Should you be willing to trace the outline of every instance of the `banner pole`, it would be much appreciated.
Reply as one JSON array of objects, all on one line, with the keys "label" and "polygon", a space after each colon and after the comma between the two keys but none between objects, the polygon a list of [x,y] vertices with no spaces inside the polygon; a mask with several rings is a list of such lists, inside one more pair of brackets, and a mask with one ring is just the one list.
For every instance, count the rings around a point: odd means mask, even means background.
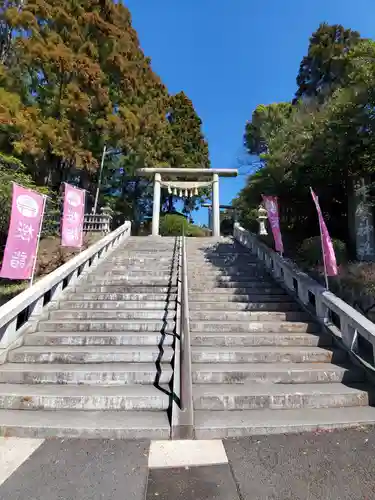
[{"label": "banner pole", "polygon": [[[329,283],[327,271],[326,261],[326,257],[323,242],[323,232],[322,228],[321,219],[319,215],[319,212],[318,207],[316,207],[318,212],[318,217],[320,233],[321,245],[323,261],[324,269],[325,281],[327,290],[329,291]],[[310,186],[310,190],[312,194],[312,189]],[[316,196],[317,200],[319,200],[318,196]]]},{"label": "banner pole", "polygon": [[323,258],[324,268],[325,281],[327,290],[329,290],[329,283],[327,271],[326,261],[326,257],[324,249],[324,245],[322,244],[323,234],[320,220],[319,222],[320,230],[321,242],[322,254]]},{"label": "banner pole", "polygon": [[84,196],[83,197],[83,215],[81,233],[81,245],[79,249],[79,255],[82,251],[82,248],[84,244],[84,240],[83,242],[84,236],[84,221],[85,213],[86,195],[86,191],[87,190],[83,189]]},{"label": "banner pole", "polygon": [[41,235],[43,222],[45,213],[45,211],[47,196],[43,194],[43,202],[42,215],[39,227],[39,229],[37,237],[37,242],[35,254],[30,281],[29,287],[31,287],[33,284],[36,267],[38,252]]}]

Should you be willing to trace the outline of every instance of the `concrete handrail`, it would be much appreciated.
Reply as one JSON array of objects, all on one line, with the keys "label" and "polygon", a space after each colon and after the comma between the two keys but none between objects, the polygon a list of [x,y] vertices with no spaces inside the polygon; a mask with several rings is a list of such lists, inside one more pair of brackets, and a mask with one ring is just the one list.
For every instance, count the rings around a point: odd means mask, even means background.
[{"label": "concrete handrail", "polygon": [[172,410],[172,439],[194,439],[194,420],[192,388],[191,347],[188,290],[188,280],[186,246],[186,240],[183,234],[181,241],[179,252],[178,284],[177,303],[177,315],[176,320],[177,326],[175,347],[174,364],[173,403]]},{"label": "concrete handrail", "polygon": [[[251,250],[263,263],[276,280],[282,283],[289,292],[296,296],[303,305],[314,312],[318,320],[331,331],[333,335],[341,340],[344,346],[367,365],[360,352],[359,339],[361,337],[367,340],[372,345],[372,362],[370,366],[374,366],[375,348],[375,324],[368,319],[344,301],[318,283],[291,262],[285,259],[264,244],[253,234],[247,231],[238,224],[234,226],[234,238],[240,243]],[[369,353],[367,351],[365,355],[367,359]],[[336,322],[332,317],[336,315]]]},{"label": "concrete handrail", "polygon": [[31,319],[35,319],[42,311],[44,306],[50,302],[55,301],[60,293],[69,285],[73,284],[74,281],[91,267],[97,264],[98,260],[103,258],[113,247],[126,238],[130,236],[131,230],[131,223],[128,221],[117,229],[110,233],[70,260],[49,274],[39,280],[32,286],[19,294],[5,304],[0,309],[0,361],[1,359],[1,353],[17,340],[23,334],[23,326]]}]

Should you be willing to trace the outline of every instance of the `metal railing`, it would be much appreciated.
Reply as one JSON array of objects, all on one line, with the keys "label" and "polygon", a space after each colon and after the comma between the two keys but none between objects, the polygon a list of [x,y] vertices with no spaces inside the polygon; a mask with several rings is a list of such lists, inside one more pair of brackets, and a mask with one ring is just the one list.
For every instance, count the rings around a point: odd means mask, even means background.
[{"label": "metal railing", "polygon": [[187,253],[186,252],[186,239],[183,231],[179,248],[177,305],[174,368],[173,399],[172,414],[172,439],[194,439],[194,420],[192,388],[191,346],[189,308],[188,285]]}]

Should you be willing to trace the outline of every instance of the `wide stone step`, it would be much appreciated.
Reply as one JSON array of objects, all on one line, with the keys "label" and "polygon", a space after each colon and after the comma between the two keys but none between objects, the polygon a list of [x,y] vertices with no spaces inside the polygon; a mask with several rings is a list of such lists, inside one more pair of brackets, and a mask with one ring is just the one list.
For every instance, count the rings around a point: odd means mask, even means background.
[{"label": "wide stone step", "polygon": [[194,248],[189,245],[188,246],[189,261],[194,259],[199,260],[203,258],[207,259],[228,258],[234,259],[241,258],[252,258],[256,259],[256,257],[252,255],[250,251],[246,249],[234,249],[233,245],[229,244],[227,251],[220,247],[220,250],[212,249],[200,249],[194,250]]},{"label": "wide stone step", "polygon": [[276,347],[272,346],[264,347],[260,346],[250,347],[237,346],[229,347],[209,347],[202,346],[198,347],[193,347],[191,354],[193,363],[292,363],[329,363],[333,361],[340,363],[344,362],[347,356],[345,351],[341,350],[334,351],[327,349],[316,347],[292,346],[283,347],[279,346]]},{"label": "wide stone step", "polygon": [[165,266],[159,263],[156,263],[152,266],[147,266],[141,263],[136,264],[122,265],[118,264],[114,264],[103,266],[98,267],[93,274],[109,274],[118,277],[123,276],[132,278],[138,276],[142,278],[149,276],[156,278],[157,277],[162,277],[169,276],[172,274],[176,274],[177,262],[176,265]]},{"label": "wide stone step", "polygon": [[[276,288],[269,288],[267,293],[267,289],[261,289],[257,291],[251,289],[249,294],[239,294],[236,290],[228,289],[218,289],[213,293],[210,289],[210,293],[200,293],[190,290],[189,295],[189,305],[195,303],[201,303],[212,302],[214,296],[214,298],[216,303],[221,302],[225,302],[227,303],[232,302],[245,304],[258,303],[258,302],[269,303],[290,302],[291,300],[290,296]],[[218,304],[221,309],[226,307],[226,305]]]},{"label": "wide stone step", "polygon": [[60,310],[50,312],[49,315],[50,319],[55,320],[69,320],[73,319],[86,320],[118,320],[122,319],[127,320],[153,319],[154,320],[174,320],[176,316],[176,311],[170,310],[149,310],[145,309],[127,310],[116,309],[82,310],[75,309],[71,310],[67,309],[63,306],[60,306]]},{"label": "wide stone step", "polygon": [[130,278],[125,278],[122,276],[111,276],[109,275],[103,276],[96,275],[91,277],[87,277],[86,282],[88,286],[98,285],[99,286],[111,285],[116,286],[122,286],[126,289],[125,287],[138,287],[147,286],[162,287],[171,285],[176,287],[176,277],[173,281],[168,276],[164,278],[154,278],[151,276],[148,278],[145,277],[141,278],[134,277]]},{"label": "wide stone step", "polygon": [[165,294],[169,293],[175,295],[177,292],[177,286],[167,286],[147,285],[149,286],[141,285],[95,285],[91,284],[85,284],[76,289],[79,294],[84,293],[115,294],[119,293],[126,294],[146,294],[150,295],[159,294]]},{"label": "wide stone step", "polygon": [[161,256],[160,255],[156,257],[152,256],[132,254],[123,256],[118,255],[103,262],[103,266],[111,264],[119,264],[136,263],[140,262],[141,263],[145,263],[151,266],[155,263],[162,263],[166,265],[174,263],[173,255]]},{"label": "wide stone step", "polygon": [[164,346],[162,350],[155,346],[116,346],[115,350],[112,346],[56,346],[52,347],[44,346],[24,346],[9,352],[8,357],[8,361],[14,363],[71,363],[75,364],[84,363],[88,364],[93,363],[151,363],[157,361],[161,363],[170,363],[173,356],[173,351],[171,347]]},{"label": "wide stone step", "polygon": [[206,332],[204,333],[191,333],[192,343],[193,346],[207,346],[211,347],[220,346],[224,347],[241,346],[321,346],[332,346],[332,337],[328,334],[292,333],[246,333],[236,332],[228,333]]},{"label": "wide stone step", "polygon": [[[223,287],[209,287],[209,295],[207,292],[208,288],[205,289],[203,286],[195,286],[193,291],[191,284],[189,285],[190,289],[189,296],[193,295],[198,297],[204,295],[212,301],[213,296],[227,295],[232,296],[249,296],[248,300],[251,301],[251,297],[258,297],[258,299],[263,295],[276,295],[280,296],[284,293],[282,289],[274,285],[265,283],[254,283],[254,286],[248,287],[247,288],[239,287],[241,288],[221,286]],[[290,301],[290,297],[285,294],[288,298]]]},{"label": "wide stone step", "polygon": [[243,273],[238,275],[217,275],[209,273],[202,271],[197,272],[195,275],[190,273],[188,278],[190,283],[194,286],[204,283],[206,283],[210,286],[215,286],[223,284],[232,283],[236,283],[241,285],[238,286],[242,286],[242,283],[255,282],[261,281],[262,282],[269,281],[267,282],[272,283],[272,281],[268,275],[259,271],[254,270],[252,274],[247,273]]},{"label": "wide stone step", "polygon": [[140,332],[91,332],[87,334],[76,332],[38,332],[24,336],[24,345],[36,345],[41,346],[46,345],[65,345],[88,346],[122,346],[120,345],[137,346],[145,345],[154,346],[159,345],[168,346],[173,344],[174,338],[173,334],[163,334],[155,332],[148,332],[144,333]]},{"label": "wide stone step", "polygon": [[166,261],[161,259],[156,258],[154,259],[118,259],[114,261],[103,261],[103,263],[98,266],[98,270],[102,271],[103,270],[131,270],[129,269],[136,270],[158,270],[156,271],[165,270],[170,270],[177,265],[177,258],[175,261],[171,260]]},{"label": "wide stone step", "polygon": [[306,313],[299,311],[283,312],[261,311],[218,311],[196,310],[192,310],[190,313],[190,319],[196,321],[200,320],[207,321],[252,321],[288,321],[307,322],[311,320],[311,317]]},{"label": "wide stone step", "polygon": [[151,253],[133,249],[133,251],[122,252],[112,256],[112,258],[107,262],[125,262],[131,260],[138,261],[153,262],[159,259],[160,261],[167,262],[173,262],[176,258],[177,254],[170,250],[163,250]]},{"label": "wide stone step", "polygon": [[110,411],[104,412],[74,411],[64,410],[53,412],[36,411],[0,410],[0,435],[11,437],[48,438],[76,438],[87,439],[91,438],[114,439],[151,439],[162,440],[169,439],[170,429],[167,412],[144,411],[132,412]]},{"label": "wide stone step", "polygon": [[207,273],[214,276],[220,275],[241,276],[255,269],[261,269],[259,262],[252,262],[244,263],[240,266],[236,265],[230,265],[216,266],[212,264],[205,264],[199,263],[192,264],[189,262],[188,266],[188,270],[189,274],[194,275],[201,272]]},{"label": "wide stone step", "polygon": [[154,278],[177,276],[175,271],[172,272],[172,267],[164,267],[156,263],[154,268],[148,267],[141,265],[136,267],[132,266],[121,266],[113,264],[112,266],[106,267],[101,267],[98,270],[98,274],[107,275],[116,277],[120,276],[124,278],[134,278],[138,277],[141,278],[150,277]]},{"label": "wide stone step", "polygon": [[[65,310],[86,310],[107,311],[103,314],[111,314],[117,311],[129,311],[130,313],[134,310],[140,308],[147,311],[158,311],[162,314],[167,308],[171,313],[176,306],[175,303],[168,303],[166,300],[162,301],[147,301],[140,299],[138,304],[133,300],[123,300],[119,301],[107,299],[102,301],[98,300],[89,300],[67,300],[60,302],[59,307]],[[77,299],[74,295],[72,298]]]},{"label": "wide stone step", "polygon": [[202,364],[194,363],[192,366],[192,378],[194,383],[201,384],[207,383],[220,384],[242,384],[248,381],[259,382],[271,382],[279,384],[314,383],[321,383],[342,382],[347,383],[364,381],[364,373],[361,369],[349,366],[338,366],[328,363],[258,363],[253,364],[249,363],[237,364],[224,363]]},{"label": "wide stone step", "polygon": [[359,383],[352,388],[340,383],[324,384],[259,384],[250,382],[242,385],[215,384],[201,385],[194,385],[193,392],[194,410],[212,410],[216,411],[239,410],[269,409],[278,410],[304,408],[336,408],[341,407],[364,406],[369,404],[369,387]]},{"label": "wide stone step", "polygon": [[[66,301],[67,297],[75,301],[88,301],[92,302],[99,301],[126,301],[128,304],[130,301],[139,302],[151,302],[158,303],[175,300],[177,299],[177,294],[159,293],[135,293],[109,292],[103,293],[87,292],[77,292],[71,295],[66,295],[60,302]],[[135,305],[130,304],[132,308]]]},{"label": "wide stone step", "polygon": [[259,410],[247,410],[214,412],[206,411],[195,411],[195,439],[215,439],[246,436],[251,435],[293,433],[365,426],[371,426],[375,424],[375,408],[366,406],[356,407],[343,408],[295,409],[278,411],[265,409]]},{"label": "wide stone step", "polygon": [[264,321],[260,322],[256,321],[239,321],[235,322],[225,321],[218,322],[212,321],[190,321],[190,327],[192,332],[258,332],[280,333],[287,332],[311,333],[319,331],[321,328],[318,324],[314,323],[284,321],[280,322],[270,321]]},{"label": "wide stone step", "polygon": [[225,256],[217,257],[196,257],[188,254],[188,267],[209,266],[219,268],[231,267],[235,266],[241,268],[244,266],[258,265],[262,265],[256,257],[251,257],[251,254],[245,254],[241,256],[235,256],[228,254]]},{"label": "wide stone step", "polygon": [[[249,302],[251,303],[243,302],[227,302],[225,305],[221,302],[198,302],[193,300],[189,300],[189,307],[190,311],[229,311],[264,311],[273,312],[296,311],[300,311],[300,307],[297,303],[292,301],[288,302]],[[193,294],[191,298],[195,298]]]},{"label": "wide stone step", "polygon": [[[248,290],[260,290],[262,289],[267,290],[273,287],[278,289],[280,294],[281,289],[275,286],[271,280],[267,281],[266,279],[255,279],[252,281],[221,281],[211,282],[208,280],[207,282],[203,279],[204,280],[194,283],[194,290],[199,291],[203,291],[208,289],[216,294],[216,289],[237,289],[237,292],[242,293],[248,293]],[[191,288],[192,284],[189,285]]]},{"label": "wide stone step", "polygon": [[[15,384],[0,384],[0,409],[27,410],[74,410],[97,411],[116,411],[120,410],[131,411],[147,410],[151,411],[160,410],[167,410],[169,406],[169,391],[168,386],[162,386],[161,390],[151,385],[98,386],[78,385],[37,385]],[[124,415],[125,420],[128,415]]]},{"label": "wide stone step", "polygon": [[85,332],[100,331],[105,332],[114,331],[118,332],[123,331],[160,332],[169,333],[173,333],[175,329],[175,322],[171,320],[164,321],[160,320],[123,321],[119,320],[117,321],[113,320],[109,321],[101,320],[77,320],[55,321],[49,320],[47,321],[40,321],[38,324],[38,330],[41,332],[67,332],[78,331]]},{"label": "wide stone step", "polygon": [[168,364],[162,364],[160,373],[154,363],[103,363],[86,365],[82,364],[34,364],[8,363],[0,366],[0,383],[25,384],[76,384],[92,385],[96,384],[113,385],[136,384],[168,384],[172,376],[172,367]]}]

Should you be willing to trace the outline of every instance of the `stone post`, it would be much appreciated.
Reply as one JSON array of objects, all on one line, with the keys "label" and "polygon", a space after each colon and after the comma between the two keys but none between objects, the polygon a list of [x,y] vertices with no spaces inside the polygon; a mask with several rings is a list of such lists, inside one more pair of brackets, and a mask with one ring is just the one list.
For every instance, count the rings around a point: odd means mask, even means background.
[{"label": "stone post", "polygon": [[160,209],[161,187],[161,173],[155,173],[154,182],[154,187],[153,206],[152,229],[152,236],[159,236],[159,229]]},{"label": "stone post", "polygon": [[212,231],[213,227],[212,229],[212,207],[208,207],[208,226],[211,231]]},{"label": "stone post", "polygon": [[111,232],[112,228],[112,215],[113,211],[112,210],[109,206],[101,207],[101,211],[103,216],[103,221],[102,232],[107,233]]},{"label": "stone post", "polygon": [[214,237],[220,237],[220,213],[219,190],[219,178],[218,174],[213,174],[212,189],[212,229]]},{"label": "stone post", "polygon": [[369,200],[368,186],[366,183],[365,179],[360,179],[354,186],[354,198],[355,208],[354,215],[355,237],[357,259],[361,261],[371,261],[375,260],[374,218],[373,219],[372,207]]}]

